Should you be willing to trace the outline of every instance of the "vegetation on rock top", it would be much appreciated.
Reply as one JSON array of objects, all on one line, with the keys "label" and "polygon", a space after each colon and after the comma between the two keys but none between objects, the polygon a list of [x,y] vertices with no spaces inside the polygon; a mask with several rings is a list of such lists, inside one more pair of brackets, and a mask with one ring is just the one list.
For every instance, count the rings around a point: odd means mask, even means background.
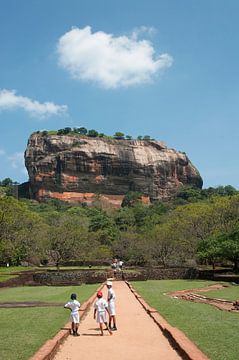
[{"label": "vegetation on rock top", "polygon": [[[133,140],[133,137],[130,135],[126,135],[122,132],[118,131],[112,136],[107,135],[98,131],[94,129],[89,130],[84,127],[77,127],[72,128],[70,127],[66,127],[61,129],[46,131],[48,130],[38,131],[32,134],[39,134],[43,136],[52,135],[77,135],[82,137],[99,138],[112,139],[121,140],[125,139],[126,140]],[[139,135],[138,137],[137,135],[137,140],[142,140],[146,141],[155,140],[148,135],[141,136],[143,135]]]}]

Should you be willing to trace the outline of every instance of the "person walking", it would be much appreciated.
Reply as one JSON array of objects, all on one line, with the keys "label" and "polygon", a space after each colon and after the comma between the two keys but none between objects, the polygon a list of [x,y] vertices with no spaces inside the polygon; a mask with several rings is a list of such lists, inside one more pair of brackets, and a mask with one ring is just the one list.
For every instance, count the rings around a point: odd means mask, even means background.
[{"label": "person walking", "polygon": [[[107,280],[106,285],[108,289],[108,293],[107,297],[109,314],[109,328],[114,331],[118,330],[117,329],[116,324],[116,315],[115,304],[115,300],[116,298],[115,293],[112,287],[112,282]],[[113,327],[111,326],[112,324],[113,322]]]},{"label": "person walking", "polygon": [[[97,294],[97,299],[94,305],[94,319],[96,318],[97,323],[99,323],[101,334],[102,337],[104,335],[103,330],[103,324],[106,326],[106,330],[108,330],[109,334],[112,335],[112,332],[108,326],[108,324],[106,318],[106,311],[108,312],[109,316],[110,316],[108,308],[108,305],[105,299],[103,299],[103,293],[100,291],[98,291]],[[96,317],[97,314],[97,319]]]},{"label": "person walking", "polygon": [[71,293],[71,301],[65,304],[64,308],[67,308],[71,310],[70,321],[71,319],[72,325],[72,335],[77,336],[81,335],[78,332],[79,324],[80,320],[79,313],[80,303],[75,299],[77,299],[77,295],[73,293],[72,295]]}]

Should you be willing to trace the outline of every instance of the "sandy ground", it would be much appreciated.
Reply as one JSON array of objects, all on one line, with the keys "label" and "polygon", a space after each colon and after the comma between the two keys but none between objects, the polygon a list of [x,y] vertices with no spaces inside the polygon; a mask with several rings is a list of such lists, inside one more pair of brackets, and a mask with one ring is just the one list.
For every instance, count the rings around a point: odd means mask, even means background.
[{"label": "sandy ground", "polygon": [[174,298],[189,301],[207,304],[207,305],[211,305],[221,310],[230,311],[234,312],[239,313],[239,309],[238,309],[234,306],[233,305],[233,301],[230,301],[222,299],[210,298],[203,295],[198,294],[198,293],[203,292],[208,292],[214,290],[218,290],[228,286],[226,286],[221,284],[213,284],[215,285],[210,285],[204,288],[199,288],[188,290],[182,290],[170,293],[168,295]]},{"label": "sandy ground", "polygon": [[[80,330],[81,336],[77,337],[69,336],[57,353],[54,360],[102,360],[104,357],[113,360],[160,360],[175,360],[181,358],[171,346],[158,327],[148,315],[123,281],[117,281],[112,284],[116,294],[117,326],[119,331],[114,331],[112,336],[109,335],[108,331],[104,331],[104,337],[100,336],[98,325],[93,318],[93,307],[89,312],[80,325]],[[106,298],[107,289],[104,289],[104,297]]]}]

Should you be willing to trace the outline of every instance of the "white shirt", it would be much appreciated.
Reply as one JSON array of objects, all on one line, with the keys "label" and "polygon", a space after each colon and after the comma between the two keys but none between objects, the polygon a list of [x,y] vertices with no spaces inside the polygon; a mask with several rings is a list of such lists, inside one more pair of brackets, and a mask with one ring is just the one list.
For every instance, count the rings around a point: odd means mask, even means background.
[{"label": "white shirt", "polygon": [[67,304],[66,303],[64,307],[69,308],[71,309],[71,313],[73,314],[78,312],[80,307],[80,303],[76,300],[71,300],[73,301],[69,301]]},{"label": "white shirt", "polygon": [[115,302],[114,301],[116,298],[114,291],[112,288],[109,288],[108,291],[108,297],[107,298],[109,303],[111,302]]},{"label": "white shirt", "polygon": [[108,309],[108,305],[105,299],[101,298],[99,299],[95,302],[94,308],[99,312],[104,312],[107,307]]}]

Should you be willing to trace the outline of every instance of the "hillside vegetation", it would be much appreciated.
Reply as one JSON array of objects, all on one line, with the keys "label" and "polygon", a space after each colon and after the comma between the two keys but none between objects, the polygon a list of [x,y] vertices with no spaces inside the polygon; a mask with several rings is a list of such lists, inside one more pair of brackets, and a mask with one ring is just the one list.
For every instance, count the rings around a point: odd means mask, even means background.
[{"label": "hillside vegetation", "polygon": [[26,262],[34,264],[43,264],[54,263],[57,267],[62,263],[75,260],[83,262],[105,261],[117,256],[130,264],[144,266],[152,265],[171,266],[193,265],[197,262],[214,266],[218,263],[225,263],[233,265],[234,269],[238,271],[239,251],[239,193],[231,186],[212,188],[202,190],[188,187],[181,188],[175,199],[170,202],[156,202],[147,206],[140,201],[140,194],[134,193],[127,194],[120,209],[105,211],[99,207],[89,208],[85,206],[75,206],[56,200],[51,200],[41,203],[25,199],[18,200],[9,194],[12,184],[3,183],[0,198],[0,263],[16,265]]}]

